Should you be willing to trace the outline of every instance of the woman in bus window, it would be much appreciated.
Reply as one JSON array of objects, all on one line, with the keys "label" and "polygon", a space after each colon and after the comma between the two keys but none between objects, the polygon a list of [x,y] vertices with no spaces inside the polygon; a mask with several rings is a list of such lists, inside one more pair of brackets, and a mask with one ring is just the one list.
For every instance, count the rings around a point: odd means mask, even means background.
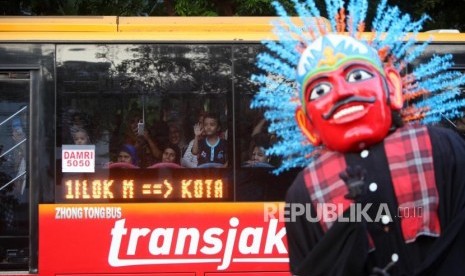
[{"label": "woman in bus window", "polygon": [[121,147],[119,152],[118,155],[117,162],[122,163],[128,163],[133,165],[136,166],[138,165],[138,160],[136,148],[134,146],[127,144],[126,144]]},{"label": "woman in bus window", "polygon": [[180,164],[180,157],[181,153],[177,145],[173,144],[168,144],[163,147],[162,156],[161,162],[151,165],[153,166],[146,167],[149,169],[168,168],[172,169],[177,168],[183,168]]},{"label": "woman in bus window", "polygon": [[251,160],[247,161],[245,166],[254,167],[273,167],[269,162],[270,158],[266,155],[264,146],[256,145],[253,149],[251,156]]},{"label": "woman in bus window", "polygon": [[[219,117],[211,113],[210,113],[204,116],[203,127],[199,124],[194,125],[194,132],[195,136],[193,145],[192,149],[192,153],[197,156],[198,160],[198,167],[204,166],[202,167],[209,166],[205,164],[213,164],[211,165],[226,167],[227,165],[227,145],[226,140],[219,137],[220,131]],[[206,138],[202,138],[202,134],[203,132]]]},{"label": "woman in bus window", "polygon": [[177,145],[169,144],[165,146],[162,155],[162,163],[174,163],[178,165],[180,164],[180,157],[181,153]]},{"label": "woman in bus window", "polygon": [[119,168],[132,168],[130,169],[140,168],[139,165],[139,159],[137,153],[137,148],[132,145],[128,144],[124,144],[124,145],[120,147],[117,153],[116,162],[110,162],[106,164],[105,164],[104,168],[110,168],[108,169]]},{"label": "woman in bus window", "polygon": [[270,157],[266,153],[266,148],[268,148],[270,144],[270,135],[266,133],[259,133],[254,136],[251,143],[252,145],[252,150],[251,154],[250,159],[243,164],[244,167],[274,167],[270,163]]}]

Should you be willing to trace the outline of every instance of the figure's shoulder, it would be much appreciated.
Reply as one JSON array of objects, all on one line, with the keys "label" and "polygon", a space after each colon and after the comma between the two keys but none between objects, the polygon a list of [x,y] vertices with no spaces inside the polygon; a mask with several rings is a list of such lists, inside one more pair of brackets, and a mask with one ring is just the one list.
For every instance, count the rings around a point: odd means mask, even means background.
[{"label": "figure's shoulder", "polygon": [[460,135],[455,131],[449,128],[441,126],[427,126],[427,128],[429,132],[437,135],[452,136],[456,137],[460,137]]},{"label": "figure's shoulder", "polygon": [[449,128],[438,126],[427,126],[428,130],[431,140],[433,147],[450,147],[455,149],[453,150],[457,150],[465,148],[465,137],[461,135],[457,132]]}]

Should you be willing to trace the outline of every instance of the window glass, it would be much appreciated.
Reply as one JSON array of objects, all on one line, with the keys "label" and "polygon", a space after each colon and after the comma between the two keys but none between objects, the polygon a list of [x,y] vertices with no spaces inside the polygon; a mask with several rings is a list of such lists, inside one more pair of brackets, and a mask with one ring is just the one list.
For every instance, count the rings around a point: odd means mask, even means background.
[{"label": "window glass", "polygon": [[29,101],[30,77],[29,72],[10,72],[0,72],[0,195],[0,269],[21,268],[28,264],[29,253],[28,249],[29,241],[29,186],[27,170],[28,164],[28,143],[29,131],[28,124],[29,114],[28,105]]},{"label": "window glass", "polygon": [[250,75],[257,72],[255,58],[262,46],[258,44],[193,44],[189,45],[173,44],[113,44],[109,45],[58,45],[57,52],[58,116],[57,121],[57,178],[56,201],[61,202],[186,201],[281,200],[292,177],[276,177],[271,171],[280,163],[278,158],[266,155],[265,151],[275,140],[273,133],[269,133],[263,117],[263,110],[250,109],[250,103],[257,88],[250,79]]},{"label": "window glass", "polygon": [[[207,197],[215,198],[207,181],[222,181],[224,190],[221,198],[232,197],[227,191],[232,188],[232,180],[229,175],[232,161],[228,131],[230,119],[227,111],[232,92],[231,61],[231,47],[219,45],[61,45],[57,48],[58,116],[57,126],[58,132],[57,142],[61,158],[58,170],[58,198],[82,199],[100,195],[95,190],[112,180],[111,192],[123,185],[125,179],[115,179],[117,174],[128,174],[131,168],[146,169],[144,175],[160,173],[161,169],[170,176],[164,179],[154,174],[149,183],[137,179],[139,172],[132,172],[128,179],[133,181],[135,186],[151,184],[150,193],[161,183],[166,180],[173,186],[188,186],[189,190],[178,189],[176,198],[183,197],[201,200]],[[197,143],[194,142],[196,125],[198,129]],[[196,188],[199,195],[191,195]],[[183,170],[172,173],[175,168]],[[193,184],[198,179],[202,184]],[[105,199],[111,199],[110,192]],[[168,198],[175,199],[171,193]],[[115,198],[123,196],[114,194]]]},{"label": "window glass", "polygon": [[276,136],[268,130],[268,123],[264,117],[264,110],[260,109],[253,109],[249,106],[258,88],[250,79],[251,74],[258,74],[262,73],[255,65],[257,55],[263,50],[261,45],[237,45],[234,49],[235,63],[235,77],[238,81],[235,84],[235,92],[239,95],[236,99],[236,143],[239,150],[236,151],[237,172],[236,187],[236,200],[243,201],[260,201],[283,200],[286,191],[294,177],[295,172],[289,172],[283,173],[278,176],[273,174],[273,170],[280,164],[280,159],[275,156],[266,154],[266,150],[276,141]]}]

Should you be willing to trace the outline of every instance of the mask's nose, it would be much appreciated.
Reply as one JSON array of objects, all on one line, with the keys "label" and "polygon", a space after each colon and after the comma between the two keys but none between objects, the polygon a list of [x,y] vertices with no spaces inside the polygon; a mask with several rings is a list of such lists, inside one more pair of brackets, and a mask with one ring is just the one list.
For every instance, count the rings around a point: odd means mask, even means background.
[{"label": "mask's nose", "polygon": [[337,100],[341,100],[349,97],[354,95],[354,87],[348,82],[344,78],[340,77],[342,78],[335,78],[332,80],[333,90],[332,92]]}]

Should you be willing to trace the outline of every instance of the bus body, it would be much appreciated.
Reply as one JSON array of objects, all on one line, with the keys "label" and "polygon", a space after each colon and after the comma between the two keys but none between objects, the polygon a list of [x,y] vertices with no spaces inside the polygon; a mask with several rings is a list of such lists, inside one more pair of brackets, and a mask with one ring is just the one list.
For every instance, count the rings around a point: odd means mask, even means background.
[{"label": "bus body", "polygon": [[[0,270],[2,274],[73,275],[249,275],[289,275],[283,199],[298,170],[276,175],[271,173],[280,160],[269,155],[265,162],[250,162],[255,148],[275,142],[273,134],[267,132],[262,110],[250,110],[250,102],[257,88],[249,76],[260,71],[254,66],[256,55],[262,50],[261,39],[273,39],[269,18],[238,17],[194,18],[170,17],[162,18],[105,16],[101,17],[0,17]],[[204,154],[213,160],[213,156],[224,161],[193,165],[190,143],[194,136],[194,125],[205,120],[206,114],[215,115],[217,136],[224,142],[222,147],[210,145],[211,153]],[[465,34],[425,34],[420,39],[434,39],[422,58],[427,58],[436,53],[453,53],[458,70],[465,70]],[[179,161],[176,166],[163,161],[163,150],[170,144],[178,144],[180,155],[192,158]],[[122,145],[134,144],[138,162],[128,165],[119,162]],[[87,142],[83,145],[75,144],[76,134],[84,129]]]}]

